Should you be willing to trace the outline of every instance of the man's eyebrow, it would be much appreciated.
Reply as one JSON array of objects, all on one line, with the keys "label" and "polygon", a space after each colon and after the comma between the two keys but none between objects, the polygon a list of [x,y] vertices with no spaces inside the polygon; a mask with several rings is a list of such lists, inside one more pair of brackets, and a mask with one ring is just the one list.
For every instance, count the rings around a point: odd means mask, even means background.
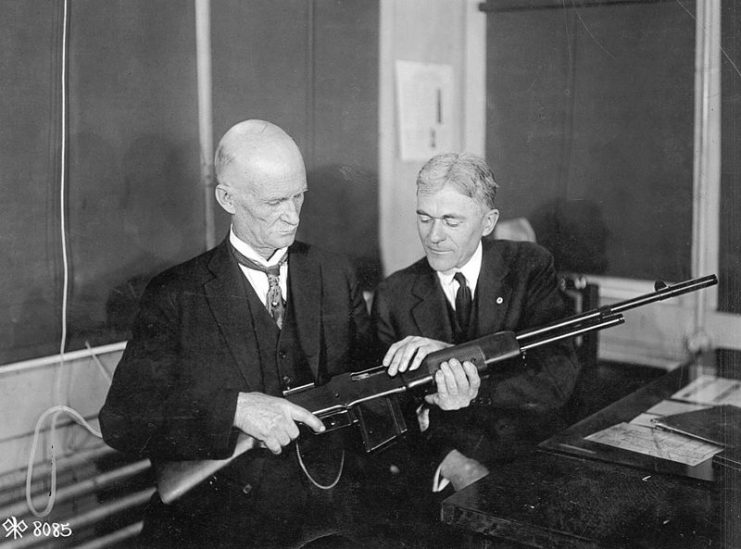
[{"label": "man's eyebrow", "polygon": [[[459,220],[464,219],[464,216],[455,214],[445,214],[442,216],[438,218],[441,219],[454,219]],[[416,212],[417,215],[423,215],[429,217],[434,217],[422,210],[417,209]]]}]

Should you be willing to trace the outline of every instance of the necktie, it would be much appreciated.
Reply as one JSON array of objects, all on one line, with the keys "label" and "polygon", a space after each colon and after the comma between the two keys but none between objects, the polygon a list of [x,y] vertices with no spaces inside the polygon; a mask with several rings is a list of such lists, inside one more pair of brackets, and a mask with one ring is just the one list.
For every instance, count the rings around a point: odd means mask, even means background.
[{"label": "necktie", "polygon": [[250,269],[256,270],[265,273],[268,279],[269,287],[266,296],[265,305],[269,313],[281,330],[285,313],[285,304],[283,300],[280,285],[280,267],[287,261],[288,255],[286,252],[277,264],[267,267],[248,258],[232,247],[233,253],[240,264]]},{"label": "necktie", "polygon": [[460,284],[455,297],[456,319],[464,335],[467,334],[469,325],[472,303],[472,297],[470,289],[467,284],[465,276],[460,272],[455,272],[454,279]]}]

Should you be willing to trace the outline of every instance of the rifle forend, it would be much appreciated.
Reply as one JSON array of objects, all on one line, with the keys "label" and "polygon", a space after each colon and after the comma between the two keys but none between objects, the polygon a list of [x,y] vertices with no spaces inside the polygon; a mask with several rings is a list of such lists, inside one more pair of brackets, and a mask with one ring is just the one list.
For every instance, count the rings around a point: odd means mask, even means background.
[{"label": "rifle forend", "polygon": [[[462,344],[431,353],[427,356],[418,370],[390,377],[381,366],[364,371],[333,376],[327,384],[318,387],[310,386],[289,392],[284,396],[290,401],[309,410],[323,421],[328,431],[350,425],[355,421],[348,418],[353,408],[362,403],[430,384],[442,363],[453,358],[463,361],[471,361],[482,374],[491,366],[514,358],[531,349],[563,339],[614,326],[624,322],[621,312],[717,284],[717,276],[710,275],[669,286],[656,282],[657,291],[628,300],[582,313],[541,327],[526,330],[517,334],[510,331],[499,332]],[[245,452],[259,446],[259,442],[245,434],[240,434],[233,456],[222,460],[199,460],[156,463],[157,487],[163,503],[170,503]]]}]

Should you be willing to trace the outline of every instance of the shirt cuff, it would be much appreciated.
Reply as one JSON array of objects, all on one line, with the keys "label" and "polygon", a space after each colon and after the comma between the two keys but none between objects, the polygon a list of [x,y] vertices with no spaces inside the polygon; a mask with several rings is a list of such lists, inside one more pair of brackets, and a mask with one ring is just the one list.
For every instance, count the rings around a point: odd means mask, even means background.
[{"label": "shirt cuff", "polygon": [[432,492],[435,493],[441,492],[451,483],[448,479],[442,476],[441,471],[442,462],[437,468],[434,475],[432,486]]}]

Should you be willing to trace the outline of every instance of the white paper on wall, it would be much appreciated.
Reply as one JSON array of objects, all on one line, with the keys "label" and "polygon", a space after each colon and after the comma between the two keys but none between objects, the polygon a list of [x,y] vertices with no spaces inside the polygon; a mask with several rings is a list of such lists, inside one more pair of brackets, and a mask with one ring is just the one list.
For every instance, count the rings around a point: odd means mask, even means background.
[{"label": "white paper on wall", "polygon": [[401,159],[405,161],[426,160],[438,153],[451,151],[453,146],[454,71],[451,65],[396,60],[396,71],[399,141]]}]

